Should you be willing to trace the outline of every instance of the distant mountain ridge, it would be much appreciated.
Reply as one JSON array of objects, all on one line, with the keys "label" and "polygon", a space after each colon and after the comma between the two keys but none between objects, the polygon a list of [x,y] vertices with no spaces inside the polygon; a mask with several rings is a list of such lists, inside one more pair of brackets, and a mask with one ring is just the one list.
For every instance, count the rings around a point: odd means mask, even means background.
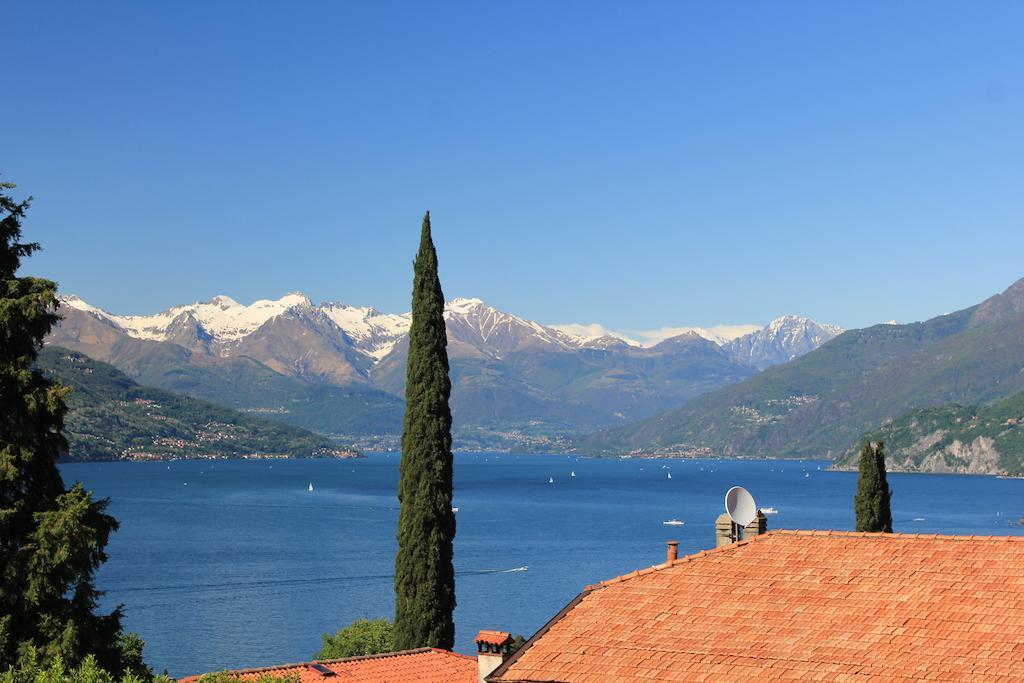
[{"label": "distant mountain ridge", "polygon": [[[245,306],[224,295],[147,316],[112,314],[71,295],[62,299],[63,321],[48,340],[114,365],[140,381],[240,409],[275,412],[282,420],[323,433],[347,436],[399,434],[409,316],[333,302],[316,305],[299,292],[275,300],[261,300]],[[677,406],[700,394],[746,378],[774,359],[794,356],[835,333],[836,328],[789,315],[754,333],[726,341],[696,327],[648,347],[617,334],[575,334],[494,309],[480,299],[458,298],[447,303],[445,315],[452,368],[454,421],[463,443],[494,447],[499,443],[549,447],[560,437],[624,423]]]},{"label": "distant mountain ridge", "polygon": [[[374,361],[383,359],[407,333],[411,322],[409,314],[383,313],[372,307],[358,307],[338,302],[327,302],[315,306],[305,294],[292,292],[277,300],[259,300],[247,306],[221,294],[208,301],[176,306],[154,315],[116,315],[94,306],[75,295],[61,297],[66,306],[89,313],[113,323],[133,338],[154,341],[167,341],[190,347],[199,344],[218,352],[229,353],[269,321],[284,315],[324,316],[342,332],[351,347]],[[446,323],[469,331],[469,337],[480,340],[476,345],[485,354],[511,350],[511,345],[536,344],[572,349],[624,346],[643,347],[642,343],[623,334],[603,330],[598,334],[574,333],[565,329],[578,326],[545,325],[502,312],[475,298],[456,298],[446,304]],[[842,332],[842,328],[794,315],[785,315],[760,328],[747,325],[731,327],[753,330],[743,335],[725,335],[712,329],[697,327],[674,328],[678,337],[697,335],[720,346],[739,362],[761,368],[787,361],[809,351]],[[463,335],[453,334],[457,341]]]},{"label": "distant mountain ridge", "polygon": [[726,457],[747,456],[826,456],[843,453],[866,432],[914,410],[953,403],[982,404],[1003,399],[1024,390],[1024,279],[975,306],[919,323],[878,325],[864,329],[847,331],[789,363],[773,366],[742,382],[716,390],[678,408],[631,425],[594,434],[580,443],[580,448],[611,452],[704,452]]}]

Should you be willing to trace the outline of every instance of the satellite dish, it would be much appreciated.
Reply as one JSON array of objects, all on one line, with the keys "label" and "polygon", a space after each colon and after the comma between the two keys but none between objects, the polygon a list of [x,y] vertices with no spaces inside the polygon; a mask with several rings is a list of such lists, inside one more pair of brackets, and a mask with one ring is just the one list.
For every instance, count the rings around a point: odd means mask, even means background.
[{"label": "satellite dish", "polygon": [[727,513],[731,520],[736,524],[742,527],[746,526],[755,520],[757,515],[757,508],[754,500],[752,496],[745,488],[738,486],[734,486],[727,491],[725,498],[725,505]]}]

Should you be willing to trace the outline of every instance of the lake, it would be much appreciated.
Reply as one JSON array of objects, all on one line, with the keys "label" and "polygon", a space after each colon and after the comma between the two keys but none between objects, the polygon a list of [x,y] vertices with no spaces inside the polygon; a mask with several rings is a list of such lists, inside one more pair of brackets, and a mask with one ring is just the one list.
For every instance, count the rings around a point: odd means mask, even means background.
[{"label": "lake", "polygon": [[[353,460],[276,460],[61,464],[65,482],[82,481],[98,495],[112,498],[110,511],[122,524],[108,547],[109,559],[100,572],[98,585],[107,592],[103,606],[125,605],[125,626],[146,640],[146,658],[155,669],[177,676],[223,669],[308,660],[320,648],[320,636],[362,617],[390,617],[393,607],[392,576],[396,546],[398,453]],[[723,495],[732,484],[748,487],[760,506],[779,509],[768,521],[770,528],[852,529],[856,473],[826,472],[826,461],[602,460],[560,456],[457,453],[455,468],[455,505],[459,507],[455,559],[457,575],[456,650],[473,652],[472,637],[483,627],[530,635],[588,584],[664,561],[666,540],[679,540],[681,556],[714,546],[714,520],[723,510]],[[1024,512],[1024,481],[978,476],[890,474],[894,527],[897,532],[1002,535],[1024,533],[1016,522]],[[671,518],[685,519],[685,527],[662,525]]]}]

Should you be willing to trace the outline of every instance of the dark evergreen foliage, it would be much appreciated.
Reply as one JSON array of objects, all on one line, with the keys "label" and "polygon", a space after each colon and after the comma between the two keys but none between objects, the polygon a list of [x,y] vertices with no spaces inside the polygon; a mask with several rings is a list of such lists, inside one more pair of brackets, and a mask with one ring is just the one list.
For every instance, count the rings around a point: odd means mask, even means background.
[{"label": "dark evergreen foliage", "polygon": [[452,473],[450,391],[443,295],[438,276],[437,257],[431,235],[429,211],[423,219],[420,248],[415,260],[406,390],[406,408],[403,428],[399,491],[400,509],[395,581],[396,601],[394,629],[394,647],[399,650],[426,646],[451,649],[454,643],[453,611],[456,605],[453,560],[453,544],[456,528],[452,508]]},{"label": "dark evergreen foliage", "polygon": [[855,501],[856,531],[883,532],[892,533],[892,521],[890,504],[891,492],[887,482],[885,462],[884,444],[868,442],[863,447],[860,457],[858,486]]},{"label": "dark evergreen foliage", "polygon": [[45,335],[57,321],[56,282],[32,277],[16,277],[22,259],[38,249],[38,244],[21,243],[21,224],[30,202],[17,202],[6,194],[14,185],[0,183],[0,671],[16,666],[47,665],[59,657],[69,666],[78,666],[91,653],[99,666],[118,676],[130,669],[147,675],[136,639],[127,644],[120,626],[120,607],[109,614],[95,614],[100,594],[93,585],[93,574],[106,558],[104,549],[118,522],[106,514],[107,500],[96,501],[78,484],[67,490],[55,463],[67,445],[62,433],[67,389],[49,380],[33,366]]}]

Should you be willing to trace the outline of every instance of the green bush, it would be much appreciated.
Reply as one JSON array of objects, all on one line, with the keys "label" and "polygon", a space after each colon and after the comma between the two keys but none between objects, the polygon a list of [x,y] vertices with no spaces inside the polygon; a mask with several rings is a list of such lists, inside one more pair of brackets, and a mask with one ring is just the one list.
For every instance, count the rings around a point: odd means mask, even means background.
[{"label": "green bush", "polygon": [[[289,673],[281,675],[262,674],[253,681],[245,681],[245,683],[299,683],[300,679],[300,675],[293,673]],[[239,683],[243,680],[230,672],[225,671],[206,674],[199,679],[200,683]]]},{"label": "green bush", "polygon": [[393,627],[391,622],[386,619],[360,619],[341,629],[335,635],[323,634],[323,645],[321,649],[314,657],[318,659],[332,659],[389,652],[393,650]]},{"label": "green bush", "polygon": [[68,668],[60,656],[55,657],[47,668],[43,668],[32,663],[27,663],[16,668],[12,667],[0,675],[0,683],[149,683],[172,683],[172,679],[164,675],[153,677],[128,672],[119,679],[98,666],[95,657],[88,655],[77,668]]}]

